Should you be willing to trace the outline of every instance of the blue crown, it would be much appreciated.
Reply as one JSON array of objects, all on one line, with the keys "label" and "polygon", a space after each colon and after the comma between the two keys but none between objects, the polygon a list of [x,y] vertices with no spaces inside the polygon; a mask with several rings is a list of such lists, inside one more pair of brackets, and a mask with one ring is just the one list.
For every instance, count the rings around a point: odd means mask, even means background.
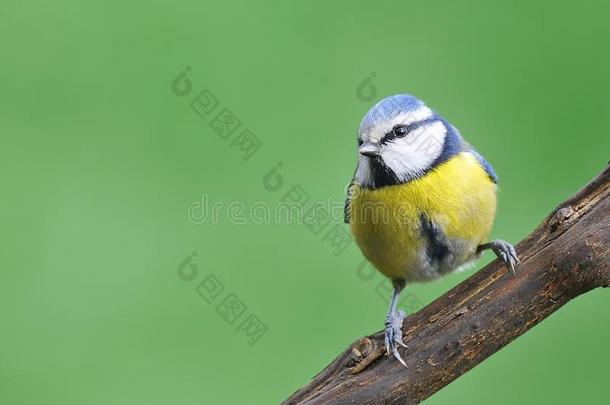
[{"label": "blue crown", "polygon": [[381,100],[368,111],[364,117],[360,125],[361,130],[374,127],[378,123],[393,118],[398,115],[405,112],[413,111],[425,105],[422,101],[413,96],[406,94],[400,94],[387,97]]}]

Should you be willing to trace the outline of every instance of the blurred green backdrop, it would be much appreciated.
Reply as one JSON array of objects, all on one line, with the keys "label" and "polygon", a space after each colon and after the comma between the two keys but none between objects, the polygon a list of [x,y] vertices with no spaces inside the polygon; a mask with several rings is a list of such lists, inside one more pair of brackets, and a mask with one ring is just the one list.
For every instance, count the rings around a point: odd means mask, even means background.
[{"label": "blurred green backdrop", "polygon": [[[353,243],[338,255],[326,234],[336,225],[334,220],[321,232],[298,223],[260,224],[249,217],[243,225],[221,213],[214,224],[200,213],[189,218],[186,210],[206,194],[209,204],[241,202],[247,207],[275,204],[297,184],[314,201],[341,200],[355,163],[355,130],[374,98],[401,92],[416,94],[453,123],[493,164],[501,179],[498,217],[492,235],[516,242],[526,235],[556,204],[579,189],[605,165],[610,147],[607,130],[610,59],[608,52],[610,5],[604,1],[555,2],[529,1],[396,2],[196,1],[101,2],[8,0],[0,11],[1,50],[0,177],[2,188],[0,302],[0,402],[6,404],[278,404],[304,383],[353,340],[381,328],[388,298],[378,296],[381,277],[360,269],[361,255]],[[606,291],[595,291],[571,303],[512,344],[431,398],[429,404],[602,403],[607,377],[610,297]],[[469,272],[410,288],[411,297],[424,305],[469,276]],[[226,141],[215,130],[214,117],[227,107],[241,125]],[[212,114],[199,116],[190,105],[206,89],[198,109],[211,94],[218,104]],[[242,129],[249,129],[261,145],[249,159],[244,158]],[[172,91],[172,81],[189,66],[190,89],[184,81]],[[263,178],[280,161],[282,166],[271,178],[277,191]],[[356,91],[368,77],[372,86]],[[493,259],[488,253],[478,267]],[[235,311],[222,309],[233,302]]]}]

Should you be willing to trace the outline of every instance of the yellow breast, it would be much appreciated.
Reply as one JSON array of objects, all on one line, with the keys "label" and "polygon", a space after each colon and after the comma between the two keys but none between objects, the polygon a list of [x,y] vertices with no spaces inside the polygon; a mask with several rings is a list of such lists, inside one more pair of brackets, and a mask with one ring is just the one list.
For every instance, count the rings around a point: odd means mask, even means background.
[{"label": "yellow breast", "polygon": [[[400,185],[389,186],[374,190],[361,188],[355,185],[352,191],[352,198],[349,206],[350,224],[354,238],[365,256],[380,272],[391,278],[404,278],[408,281],[421,281],[437,277],[443,273],[450,271],[474,257],[478,245],[486,241],[494,219],[496,204],[496,186],[474,156],[467,152],[462,152],[443,163],[420,178]],[[428,248],[425,235],[422,235],[421,221],[422,215],[438,226],[451,250],[451,260],[444,264],[444,268],[432,268],[426,254]]]}]

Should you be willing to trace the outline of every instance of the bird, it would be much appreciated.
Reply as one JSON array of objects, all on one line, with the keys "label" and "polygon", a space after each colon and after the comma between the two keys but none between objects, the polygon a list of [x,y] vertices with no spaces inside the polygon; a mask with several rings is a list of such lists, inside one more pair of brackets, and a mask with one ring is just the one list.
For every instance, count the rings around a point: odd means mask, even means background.
[{"label": "bird", "polygon": [[436,279],[464,267],[479,257],[483,251],[490,249],[514,272],[519,260],[514,247],[503,239],[488,240],[496,212],[496,195],[498,178],[490,163],[467,142],[455,127],[416,97],[408,94],[399,94],[383,98],[366,113],[361,122],[357,133],[358,149],[356,170],[348,186],[344,209],[344,219],[364,257],[381,273],[391,281],[393,287],[388,311],[384,323],[386,356],[396,358],[403,366],[407,366],[398,351],[399,347],[407,348],[402,339],[402,326],[406,313],[396,308],[399,295],[406,285]]}]

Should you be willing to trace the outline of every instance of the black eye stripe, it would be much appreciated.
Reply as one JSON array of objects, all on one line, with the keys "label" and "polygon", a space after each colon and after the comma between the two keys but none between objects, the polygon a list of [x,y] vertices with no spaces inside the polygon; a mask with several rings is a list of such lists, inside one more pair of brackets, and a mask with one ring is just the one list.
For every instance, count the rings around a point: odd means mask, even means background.
[{"label": "black eye stripe", "polygon": [[384,144],[390,142],[395,139],[397,138],[401,138],[405,136],[409,133],[411,129],[409,126],[403,125],[396,125],[390,132],[386,133],[382,139],[381,140],[381,144]]},{"label": "black eye stripe", "polygon": [[[439,121],[438,117],[432,117],[427,119],[420,121],[415,122],[408,125],[397,125],[389,132],[385,134],[381,140],[381,144],[387,143],[397,138],[401,138],[409,135],[413,130],[426,125]],[[397,128],[402,127],[407,130],[405,134],[401,135],[398,135],[395,133]]]},{"label": "black eye stripe", "polygon": [[409,132],[409,131],[408,127],[401,125],[394,127],[393,132],[397,137],[404,136]]}]

